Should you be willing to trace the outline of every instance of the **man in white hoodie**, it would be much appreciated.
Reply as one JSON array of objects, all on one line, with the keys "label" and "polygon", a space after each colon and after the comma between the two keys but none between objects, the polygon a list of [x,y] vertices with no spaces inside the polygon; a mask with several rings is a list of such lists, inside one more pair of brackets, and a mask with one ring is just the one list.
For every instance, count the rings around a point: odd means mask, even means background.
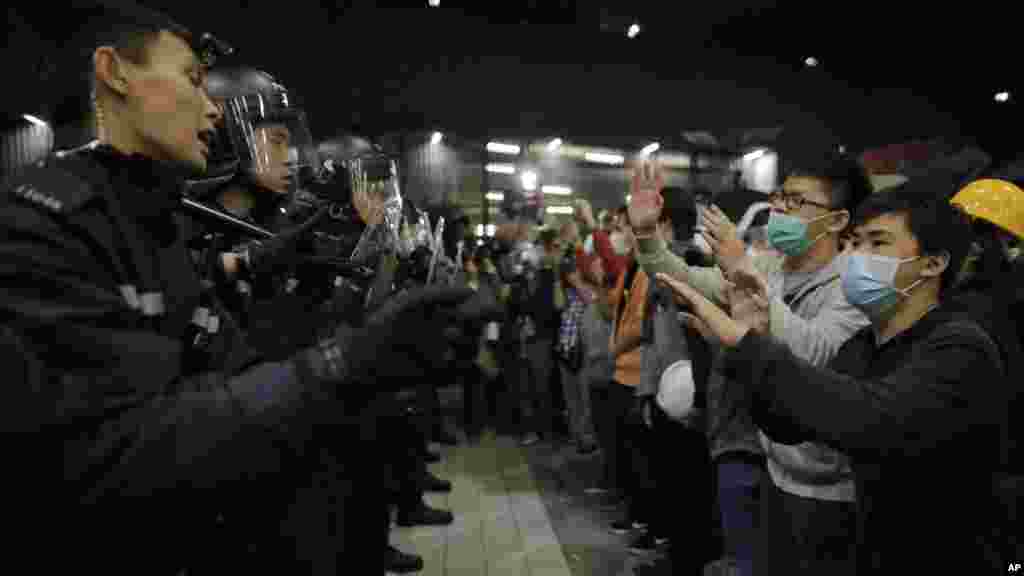
[{"label": "man in white hoodie", "polygon": [[[725,281],[739,268],[754,267],[770,280],[770,333],[797,356],[817,366],[825,366],[847,339],[870,322],[845,300],[838,278],[845,261],[839,249],[839,235],[848,224],[852,207],[871,190],[866,178],[854,159],[826,152],[821,159],[812,158],[790,173],[781,190],[772,195],[773,212],[765,229],[771,246],[785,255],[781,259],[768,253],[751,258],[732,223],[716,206],[702,212],[701,223],[705,228],[703,235],[714,252],[719,268],[692,268],[670,252],[654,232],[660,209],[660,202],[652,209],[630,205],[630,215],[638,241],[638,260],[648,275],[663,273],[685,282],[713,300],[723,302]],[[751,574],[756,560],[758,574],[851,574],[853,563],[855,496],[853,477],[846,457],[824,446],[808,443],[792,446],[779,444],[760,434],[771,482],[761,482],[760,517],[738,519],[738,534],[730,535],[730,526],[724,526],[727,544],[744,576]],[[721,502],[724,523],[730,509],[739,515],[749,503]],[[736,473],[736,466],[719,464],[719,475]],[[730,437],[711,439],[728,445]],[[736,478],[740,484],[754,479]]]}]

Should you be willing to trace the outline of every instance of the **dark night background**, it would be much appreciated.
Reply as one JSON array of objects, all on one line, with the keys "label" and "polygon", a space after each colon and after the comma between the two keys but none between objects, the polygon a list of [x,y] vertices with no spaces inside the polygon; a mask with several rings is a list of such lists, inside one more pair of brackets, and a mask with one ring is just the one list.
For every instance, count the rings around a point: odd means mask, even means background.
[{"label": "dark night background", "polygon": [[[705,130],[720,134],[761,127],[826,125],[852,149],[940,136],[977,140],[993,152],[1017,148],[1015,131],[1021,119],[1016,21],[1006,5],[998,11],[951,3],[949,8],[898,8],[897,4],[829,3],[781,9],[768,2],[570,2],[566,0],[465,2],[443,1],[438,9],[419,2],[244,2],[233,0],[200,3],[151,0],[143,4],[163,10],[195,31],[209,30],[238,48],[236,62],[266,69],[306,99],[315,136],[325,138],[352,127],[370,136],[398,130],[440,130],[472,138],[547,137],[555,135],[578,143],[636,148],[655,139],[669,147],[683,131]],[[60,2],[9,3],[8,8],[6,109],[13,114],[35,111],[44,114],[72,88],[60,50],[76,32],[75,10]],[[1015,93],[1013,102],[997,105],[992,95],[1005,89]],[[624,30],[635,20],[644,28],[638,38],[627,39]],[[803,66],[808,55],[821,60],[817,68]]]}]

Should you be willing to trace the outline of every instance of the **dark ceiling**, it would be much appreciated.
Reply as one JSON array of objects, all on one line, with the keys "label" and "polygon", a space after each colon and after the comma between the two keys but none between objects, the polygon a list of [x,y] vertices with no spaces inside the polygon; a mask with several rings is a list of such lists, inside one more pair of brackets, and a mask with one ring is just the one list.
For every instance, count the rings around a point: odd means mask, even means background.
[{"label": "dark ceiling", "polygon": [[[353,127],[369,135],[398,130],[438,130],[476,137],[541,137],[556,135],[583,143],[638,147],[655,138],[670,145],[683,131],[708,130],[718,134],[778,125],[826,125],[853,148],[935,136],[963,136],[993,147],[1015,147],[1022,105],[994,103],[993,94],[1006,89],[1024,97],[1016,61],[1016,30],[1010,13],[956,11],[931,5],[924,9],[897,8],[897,4],[819,4],[812,8],[777,8],[774,2],[603,2],[552,0],[441,1],[439,9],[415,2],[250,2],[239,0],[193,3],[152,0],[143,3],[165,11],[194,30],[210,30],[238,48],[237,62],[264,68],[305,97],[316,136],[325,137]],[[8,59],[26,44],[33,47],[15,68],[31,76],[51,75],[41,101],[61,91],[53,54],[73,30],[53,23],[56,12],[37,3],[9,8]],[[634,20],[643,27],[639,37],[627,39],[624,31]],[[815,69],[802,65],[808,55],[821,60]]]}]

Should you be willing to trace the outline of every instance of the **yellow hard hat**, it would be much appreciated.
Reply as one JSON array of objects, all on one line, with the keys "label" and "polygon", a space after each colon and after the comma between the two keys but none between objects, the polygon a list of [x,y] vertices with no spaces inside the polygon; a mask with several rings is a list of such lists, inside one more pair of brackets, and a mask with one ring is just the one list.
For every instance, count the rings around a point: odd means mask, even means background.
[{"label": "yellow hard hat", "polygon": [[951,200],[951,204],[973,217],[984,220],[1024,240],[1024,190],[1009,181],[994,179],[983,179],[972,182],[960,190]]}]

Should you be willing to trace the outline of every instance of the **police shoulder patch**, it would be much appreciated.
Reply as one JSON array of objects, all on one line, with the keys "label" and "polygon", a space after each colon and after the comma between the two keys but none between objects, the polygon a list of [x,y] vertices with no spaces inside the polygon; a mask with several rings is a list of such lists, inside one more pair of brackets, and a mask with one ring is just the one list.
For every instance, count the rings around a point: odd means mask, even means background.
[{"label": "police shoulder patch", "polygon": [[21,201],[34,204],[54,213],[67,213],[75,210],[95,195],[95,192],[88,182],[68,171],[51,163],[35,164],[21,171],[5,183],[4,188],[8,194]]}]

